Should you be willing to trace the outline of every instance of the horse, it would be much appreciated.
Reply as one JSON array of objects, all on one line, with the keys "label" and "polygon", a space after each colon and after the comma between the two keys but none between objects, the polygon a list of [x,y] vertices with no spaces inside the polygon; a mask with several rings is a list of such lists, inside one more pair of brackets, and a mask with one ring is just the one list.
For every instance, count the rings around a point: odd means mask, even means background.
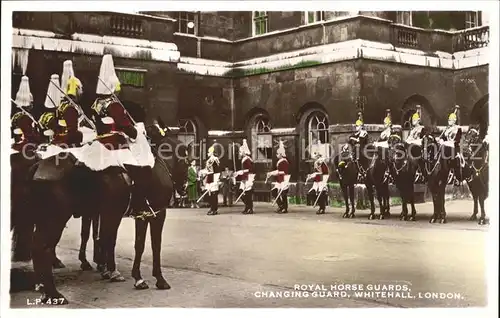
[{"label": "horse", "polygon": [[[36,226],[33,253],[33,262],[35,273],[43,284],[41,301],[46,304],[49,300],[52,304],[67,304],[68,300],[56,289],[49,260],[67,222],[72,215],[76,214],[86,217],[99,217],[98,264],[105,264],[105,270],[100,274],[111,281],[125,281],[124,277],[116,270],[115,255],[115,247],[118,228],[125,213],[131,206],[135,207],[131,181],[123,167],[112,166],[100,171],[93,171],[83,165],[69,152],[64,156],[56,155],[40,161],[32,167],[30,193],[39,208],[32,216]],[[175,159],[170,168],[161,150],[155,153],[155,161],[153,169],[154,189],[162,193],[163,205],[166,209],[172,194],[174,181],[172,175],[169,171],[175,171]],[[158,266],[154,266],[154,272],[159,288],[169,288]],[[164,143],[171,147],[180,144],[167,137]],[[156,222],[163,224],[165,213],[161,212]],[[148,133],[155,130],[157,126],[147,129]]]},{"label": "horse", "polygon": [[[400,215],[400,219],[403,220],[416,221],[415,197],[414,194],[414,182],[416,171],[418,166],[416,162],[412,160],[408,152],[407,146],[405,144],[398,135],[391,135],[388,140],[389,148],[389,170],[394,181],[394,183],[400,194],[402,201],[402,211]],[[407,204],[411,204],[411,215],[408,217],[408,208]]]},{"label": "horse", "polygon": [[[334,164],[335,170],[337,175],[344,199],[346,210],[342,217],[345,218],[355,218],[355,212],[354,189],[358,179],[358,168],[352,157],[352,154],[350,150],[349,144],[345,144],[342,148],[340,154],[334,157]],[[349,210],[349,199],[351,204],[351,210]]]},{"label": "horse", "polygon": [[481,215],[478,222],[479,225],[484,225],[488,223],[485,212],[484,206],[484,202],[488,196],[488,157],[489,153],[488,145],[482,142],[482,139],[478,130],[470,127],[464,138],[463,154],[465,159],[465,165],[462,169],[460,181],[466,180],[474,200],[474,210],[469,220],[473,221],[477,220],[478,208],[478,203],[481,208]]},{"label": "horse", "polygon": [[445,207],[445,190],[451,166],[449,156],[444,149],[445,147],[439,145],[436,139],[430,132],[426,132],[422,137],[422,158],[425,171],[427,178],[427,186],[432,195],[434,212],[433,210],[433,215],[429,221],[430,223],[434,223],[438,221],[443,224],[447,223]]},{"label": "horse", "polygon": [[[31,250],[34,230],[34,224],[30,218],[26,217],[29,213],[27,209],[30,209],[29,186],[29,174],[30,168],[40,160],[36,152],[42,141],[40,137],[37,141],[26,144],[21,151],[12,151],[10,158],[11,170],[11,230],[13,233],[13,238],[12,247],[13,255],[12,259],[15,261],[27,262],[32,260]],[[54,252],[52,259],[52,268],[57,269],[66,267],[57,257]],[[36,125],[37,134],[39,137],[41,133]]]},{"label": "horse", "polygon": [[361,180],[366,186],[371,206],[371,211],[368,218],[371,220],[376,218],[375,211],[373,188],[375,188],[379,204],[380,212],[379,219],[390,217],[390,199],[388,183],[389,185],[387,157],[385,148],[376,147],[375,145],[364,142],[365,143],[358,144],[357,151],[357,161],[358,169],[360,174]]}]

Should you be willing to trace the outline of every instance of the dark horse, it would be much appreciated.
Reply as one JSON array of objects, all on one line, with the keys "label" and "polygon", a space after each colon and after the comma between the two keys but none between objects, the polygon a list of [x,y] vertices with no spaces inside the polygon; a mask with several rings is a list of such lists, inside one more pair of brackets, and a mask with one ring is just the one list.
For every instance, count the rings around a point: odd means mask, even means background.
[{"label": "dark horse", "polygon": [[[40,144],[40,142],[26,144],[20,152],[12,153],[10,157],[11,171],[11,231],[13,231],[13,240],[12,244],[13,256],[13,261],[27,262],[32,260],[32,255],[31,250],[35,223],[29,216],[31,206],[29,194],[30,174],[30,168],[40,160],[36,153],[36,151]],[[63,268],[66,266],[55,256],[55,249],[52,258],[52,268]]]},{"label": "dark horse", "polygon": [[390,199],[388,183],[389,185],[389,175],[387,159],[387,148],[376,147],[372,144],[368,143],[357,144],[358,170],[362,181],[366,186],[370,202],[371,210],[369,217],[369,219],[376,219],[373,189],[374,187],[376,192],[380,210],[379,218],[383,219],[390,216]]},{"label": "dark horse", "polygon": [[[334,165],[336,173],[339,179],[339,183],[341,188],[345,203],[346,210],[344,214],[343,213],[343,218],[355,218],[355,212],[354,189],[357,182],[358,176],[358,168],[355,162],[354,162],[349,144],[345,144],[342,148],[339,155],[335,156],[334,161]],[[351,204],[351,210],[349,210],[349,199]]]},{"label": "dark horse", "polygon": [[478,222],[479,225],[483,225],[488,223],[485,212],[484,206],[484,202],[488,196],[488,160],[489,150],[488,145],[482,141],[483,139],[478,129],[474,128],[470,128],[466,134],[464,140],[464,146],[462,149],[465,160],[465,165],[462,169],[460,181],[466,180],[474,200],[474,208],[473,213],[469,219],[472,220],[477,220],[478,208],[479,203],[481,210],[481,215]]},{"label": "dark horse", "polygon": [[441,223],[446,223],[445,198],[445,190],[451,166],[450,154],[444,149],[445,147],[439,145],[436,139],[430,132],[426,132],[422,138],[422,159],[424,163],[424,167],[427,178],[427,186],[432,195],[434,211],[429,223],[434,223],[438,221]]},{"label": "dark horse", "polygon": [[[389,148],[389,169],[395,185],[399,192],[402,200],[402,211],[400,215],[400,219],[414,221],[416,220],[416,211],[414,201],[414,181],[418,165],[410,156],[408,147],[414,146],[412,145],[407,146],[398,135],[391,135],[388,140]],[[411,204],[411,215],[408,217],[408,208],[407,204]]]},{"label": "dark horse", "polygon": [[[99,233],[98,246],[99,250],[97,263],[106,265],[102,276],[113,281],[124,281],[123,276],[116,270],[115,255],[115,247],[118,228],[125,213],[131,206],[135,206],[133,192],[130,179],[124,170],[120,167],[110,167],[102,171],[92,171],[78,162],[72,155],[64,156],[57,155],[40,161],[31,168],[33,179],[30,189],[30,194],[38,208],[31,216],[36,226],[33,253],[33,262],[35,273],[43,284],[42,302],[50,302],[54,304],[65,304],[69,302],[56,289],[49,260],[67,222],[72,215],[79,215],[92,218],[99,215]],[[153,127],[148,127],[148,134],[154,144],[168,145],[170,149],[166,151],[163,146],[158,151],[152,151],[155,155],[155,164],[153,169],[154,189],[162,193],[164,199],[163,206],[167,207],[172,195],[174,186],[174,176],[171,171],[178,169],[176,165],[177,161],[172,157],[165,159],[180,142],[167,137],[160,140],[160,131]],[[168,284],[162,276],[159,261],[159,249],[158,236],[161,240],[161,230],[165,217],[165,211],[158,214],[153,222],[158,225],[153,229],[156,255],[153,273],[157,280],[157,287],[162,288],[169,288]]]}]

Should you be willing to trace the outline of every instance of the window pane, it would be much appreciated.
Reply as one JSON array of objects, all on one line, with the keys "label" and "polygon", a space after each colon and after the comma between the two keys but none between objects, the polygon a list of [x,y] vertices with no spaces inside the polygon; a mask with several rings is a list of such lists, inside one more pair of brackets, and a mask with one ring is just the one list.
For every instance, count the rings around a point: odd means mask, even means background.
[{"label": "window pane", "polygon": [[184,20],[180,20],[179,25],[180,23],[179,32],[184,33],[186,32],[187,28],[187,22]]},{"label": "window pane", "polygon": [[310,23],[314,22],[314,12],[308,11],[308,23]]}]

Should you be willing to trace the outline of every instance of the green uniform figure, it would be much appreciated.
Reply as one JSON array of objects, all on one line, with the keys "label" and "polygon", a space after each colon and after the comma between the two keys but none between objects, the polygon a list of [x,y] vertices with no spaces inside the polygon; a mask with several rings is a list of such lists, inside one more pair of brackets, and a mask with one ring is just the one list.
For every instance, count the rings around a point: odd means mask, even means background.
[{"label": "green uniform figure", "polygon": [[192,160],[191,165],[188,169],[188,181],[187,185],[188,199],[190,203],[191,201],[191,208],[195,207],[196,200],[198,199],[198,187],[197,183],[198,179],[198,175],[196,169],[196,161]]}]

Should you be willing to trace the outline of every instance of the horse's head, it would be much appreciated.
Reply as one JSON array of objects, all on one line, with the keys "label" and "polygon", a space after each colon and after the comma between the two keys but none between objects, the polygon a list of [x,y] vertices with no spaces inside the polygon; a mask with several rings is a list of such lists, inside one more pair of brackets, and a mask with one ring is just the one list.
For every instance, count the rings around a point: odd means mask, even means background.
[{"label": "horse's head", "polygon": [[176,138],[172,138],[170,131],[166,128],[162,128],[157,122],[145,128],[146,134],[150,142],[151,148],[157,162],[159,161],[170,173],[174,182],[175,187],[179,188],[183,186],[187,179],[187,170],[189,165],[188,158],[188,146]]}]

